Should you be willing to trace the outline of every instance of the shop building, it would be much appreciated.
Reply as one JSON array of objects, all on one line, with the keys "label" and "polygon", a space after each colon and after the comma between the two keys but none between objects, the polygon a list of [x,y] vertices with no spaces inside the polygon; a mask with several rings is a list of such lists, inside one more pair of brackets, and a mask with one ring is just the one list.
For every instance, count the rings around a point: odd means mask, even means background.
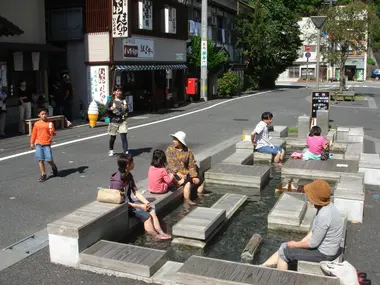
[{"label": "shop building", "polygon": [[6,128],[13,129],[19,122],[19,117],[18,100],[16,94],[16,89],[21,79],[26,80],[28,88],[32,91],[34,100],[41,95],[48,101],[49,95],[48,83],[49,63],[49,57],[55,53],[61,53],[62,50],[46,43],[45,24],[45,9],[44,0],[13,0],[11,1],[5,1],[0,10],[1,21],[0,25],[3,32],[0,36],[0,86],[4,88],[8,95],[7,102],[7,111]]}]

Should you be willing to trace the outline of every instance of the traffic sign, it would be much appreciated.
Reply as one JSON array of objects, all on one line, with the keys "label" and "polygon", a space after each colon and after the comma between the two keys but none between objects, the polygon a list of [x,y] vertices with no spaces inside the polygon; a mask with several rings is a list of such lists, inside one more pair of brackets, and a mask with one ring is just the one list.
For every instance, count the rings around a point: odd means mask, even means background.
[{"label": "traffic sign", "polygon": [[306,52],[305,55],[306,59],[307,58],[311,57],[311,53],[310,52]]},{"label": "traffic sign", "polygon": [[312,51],[311,50],[311,46],[309,45],[305,45],[307,46],[303,46],[305,47],[305,51],[308,52]]}]

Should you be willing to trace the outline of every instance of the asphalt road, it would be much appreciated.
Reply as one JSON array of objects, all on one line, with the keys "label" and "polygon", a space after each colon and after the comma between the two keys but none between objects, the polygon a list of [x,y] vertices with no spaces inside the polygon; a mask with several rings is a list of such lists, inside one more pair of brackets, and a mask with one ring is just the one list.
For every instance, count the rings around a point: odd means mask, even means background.
[{"label": "asphalt road", "polygon": [[[56,145],[95,136],[99,137],[53,148],[54,158],[61,172],[60,177],[50,179],[42,184],[38,182],[39,171],[32,153],[0,161],[0,214],[1,218],[0,247],[1,249],[46,227],[46,224],[55,220],[94,200],[96,196],[97,187],[108,186],[110,174],[117,170],[116,157],[108,158],[108,137],[104,135],[106,127],[92,128],[83,127],[57,132]],[[144,118],[131,118],[128,124],[132,127],[128,135],[130,147],[135,158],[135,167],[134,174],[137,180],[145,179],[153,150],[157,148],[165,149],[171,142],[169,134],[181,130],[187,133],[189,146],[197,153],[235,135],[241,134],[242,129],[253,128],[260,118],[262,112],[269,110],[274,113],[274,124],[281,125],[296,126],[298,116],[309,112],[309,103],[306,98],[311,89],[296,89],[292,88],[249,97],[243,97],[225,103],[221,100],[190,105],[172,112],[144,115]],[[19,284],[134,284],[139,285],[137,281],[104,276],[54,265],[49,262],[48,251],[44,249],[13,266],[0,272],[0,284],[8,285]],[[371,192],[366,203],[364,225],[349,225],[348,247],[346,258],[360,269],[368,273],[374,284],[380,283],[379,268],[377,261],[380,257],[379,252],[373,249],[380,243],[379,230],[373,226],[377,223],[380,212],[376,193]],[[337,125],[352,126],[364,126],[367,135],[380,139],[378,122],[380,114],[378,109],[362,109],[333,107],[331,117]],[[27,151],[28,137],[16,137],[0,141],[0,159]],[[380,107],[380,89],[368,88],[360,88],[360,91],[373,97]],[[374,152],[376,145],[366,142],[366,152]],[[121,145],[118,137],[114,151],[121,150]],[[215,103],[220,105],[212,107]]]}]

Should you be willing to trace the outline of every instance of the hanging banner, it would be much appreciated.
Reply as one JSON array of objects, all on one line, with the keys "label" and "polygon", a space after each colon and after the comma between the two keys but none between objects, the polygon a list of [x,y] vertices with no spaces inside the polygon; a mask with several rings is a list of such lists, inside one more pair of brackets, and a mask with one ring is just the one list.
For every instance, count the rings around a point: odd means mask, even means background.
[{"label": "hanging banner", "polygon": [[129,32],[128,25],[128,0],[113,0],[113,4],[112,25],[112,34],[114,38],[123,37],[128,37],[128,30]]},{"label": "hanging banner", "polygon": [[93,100],[104,105],[106,104],[107,100],[107,96],[110,94],[109,89],[109,67],[107,66],[89,66],[88,69],[89,91],[89,103]]},{"label": "hanging banner", "polygon": [[35,71],[39,70],[40,62],[40,52],[32,52],[32,60],[33,70]]},{"label": "hanging banner", "polygon": [[138,6],[139,20],[139,29],[148,30],[152,30],[153,28],[153,16],[152,18],[153,11],[153,7],[152,0],[139,0]]},{"label": "hanging banner", "polygon": [[176,8],[170,7],[171,6],[166,6],[165,9],[165,33],[169,33],[176,34]]},{"label": "hanging banner", "polygon": [[207,68],[207,45],[208,45],[207,41],[202,41],[201,44],[201,68]]}]

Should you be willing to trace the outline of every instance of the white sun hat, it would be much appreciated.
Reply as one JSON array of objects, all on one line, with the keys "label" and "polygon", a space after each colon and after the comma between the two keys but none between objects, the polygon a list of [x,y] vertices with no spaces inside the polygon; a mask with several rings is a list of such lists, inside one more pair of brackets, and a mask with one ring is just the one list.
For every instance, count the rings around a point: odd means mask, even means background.
[{"label": "white sun hat", "polygon": [[183,131],[179,131],[174,134],[171,134],[170,136],[176,139],[180,142],[185,146],[187,146],[186,141],[186,135]]}]

